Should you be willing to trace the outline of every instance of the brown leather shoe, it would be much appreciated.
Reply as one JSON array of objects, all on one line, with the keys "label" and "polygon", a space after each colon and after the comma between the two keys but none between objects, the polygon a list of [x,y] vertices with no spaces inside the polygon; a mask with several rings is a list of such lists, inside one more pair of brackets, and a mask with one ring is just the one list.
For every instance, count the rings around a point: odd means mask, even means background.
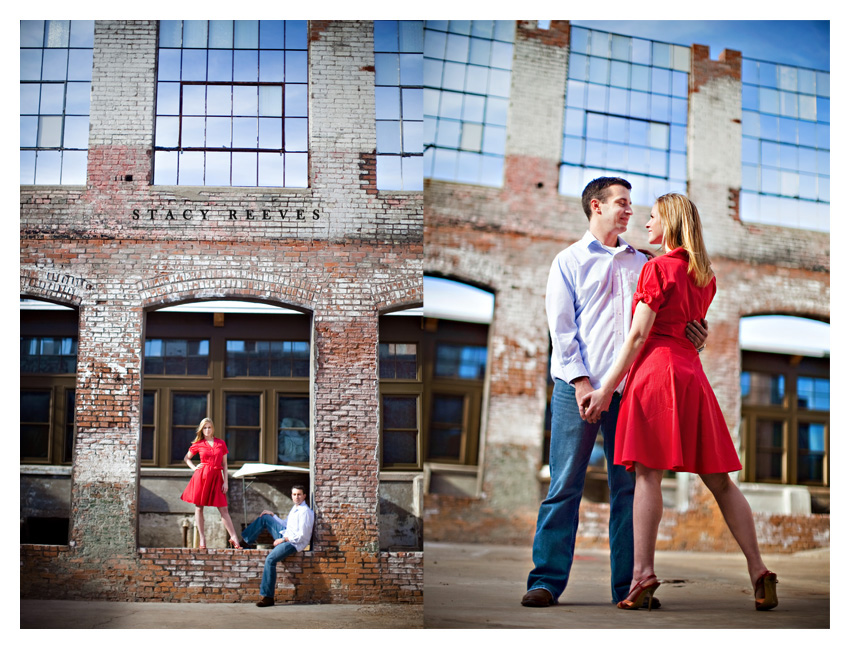
[{"label": "brown leather shoe", "polygon": [[263,596],[261,600],[255,604],[258,607],[266,607],[274,605],[274,598]]},{"label": "brown leather shoe", "polygon": [[522,598],[521,603],[523,606],[532,607],[546,607],[554,605],[554,599],[551,593],[544,588],[536,588],[528,591]]}]

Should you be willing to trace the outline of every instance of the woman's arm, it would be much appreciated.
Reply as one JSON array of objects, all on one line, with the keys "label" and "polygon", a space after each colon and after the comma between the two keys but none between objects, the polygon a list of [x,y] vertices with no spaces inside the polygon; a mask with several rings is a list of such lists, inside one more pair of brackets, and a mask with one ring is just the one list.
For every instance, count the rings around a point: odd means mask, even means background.
[{"label": "woman's arm", "polygon": [[227,459],[227,455],[225,454],[222,460],[222,473],[223,481],[222,488],[225,495],[228,491],[228,476]]},{"label": "woman's arm", "polygon": [[190,449],[184,458],[184,461],[190,469],[195,470],[201,465],[197,465],[192,464],[191,459],[194,455],[194,452]]},{"label": "woman's arm", "polygon": [[645,302],[639,302],[634,313],[630,330],[614,364],[605,375],[602,380],[600,388],[586,396],[582,402],[583,412],[586,420],[591,423],[595,423],[608,408],[614,391],[628,372],[647,339],[657,314]]}]

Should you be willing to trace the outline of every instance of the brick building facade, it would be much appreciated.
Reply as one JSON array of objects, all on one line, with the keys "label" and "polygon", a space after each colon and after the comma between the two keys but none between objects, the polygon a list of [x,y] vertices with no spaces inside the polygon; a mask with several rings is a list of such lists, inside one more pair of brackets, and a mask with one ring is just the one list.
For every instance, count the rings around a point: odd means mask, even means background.
[{"label": "brick building facade", "polygon": [[[549,264],[559,251],[581,238],[588,225],[579,199],[558,192],[571,33],[568,21],[553,21],[541,30],[537,21],[516,21],[502,185],[498,188],[447,181],[425,176],[425,273],[485,288],[495,294],[495,308],[489,331],[488,384],[481,435],[483,450],[481,462],[473,467],[481,489],[465,496],[430,493],[426,500],[427,539],[532,542],[538,504],[548,488],[545,478],[541,482],[549,354],[548,333],[543,305]],[[700,209],[708,248],[718,280],[718,294],[708,314],[710,333],[708,348],[701,357],[733,436],[740,447],[742,353],[739,343],[739,319],[762,314],[794,315],[829,322],[829,233],[744,222],[740,217],[742,116],[741,55],[725,50],[717,61],[709,59],[707,46],[690,47],[689,86],[687,90],[687,193]],[[680,486],[688,505],[666,509],[658,548],[727,550],[732,542],[718,511],[693,480]],[[772,551],[829,545],[829,515],[781,516],[757,513],[760,536]],[[603,494],[584,504],[579,534],[585,543],[607,545],[607,497]],[[637,202],[625,239],[642,248],[650,205]],[[586,495],[606,489],[603,482],[589,480]],[[813,496],[828,494],[828,488],[812,490]]]},{"label": "brick building facade", "polygon": [[[309,316],[309,490],[317,521],[311,549],[287,561],[278,581],[278,599],[323,602],[422,602],[422,540],[400,550],[381,540],[386,485],[402,481],[407,503],[420,500],[416,477],[381,477],[378,368],[379,322],[383,315],[422,304],[422,194],[418,191],[383,191],[376,188],[375,72],[372,22],[309,22],[309,171],[305,188],[180,186],[153,184],[158,28],[157,21],[95,21],[86,185],[20,185],[20,296],[72,307],[78,319],[72,462],[22,463],[22,520],[38,508],[26,499],[35,492],[68,489],[68,544],[21,546],[21,597],[177,601],[244,601],[256,598],[265,552],[139,547],[145,480],[150,500],[176,500],[190,473],[182,469],[140,469],[145,322],[158,308],[206,300],[247,300],[285,307]],[[268,500],[251,500],[250,519],[265,502],[284,508],[291,476],[282,482],[263,481]],[[239,528],[241,484],[231,478],[231,513]],[[152,499],[155,477],[173,477]],[[417,519],[416,506],[405,507]]]}]

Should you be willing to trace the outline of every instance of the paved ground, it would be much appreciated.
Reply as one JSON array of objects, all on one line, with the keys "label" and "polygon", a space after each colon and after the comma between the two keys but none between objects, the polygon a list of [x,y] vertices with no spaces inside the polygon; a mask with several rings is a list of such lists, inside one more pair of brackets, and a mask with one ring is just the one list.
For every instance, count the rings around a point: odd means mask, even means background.
[{"label": "paved ground", "polygon": [[141,602],[137,603],[55,600],[20,600],[20,629],[319,629],[399,629],[422,628],[423,608],[419,605],[279,605],[261,609],[251,604],[196,603],[186,604]]},{"label": "paved ground", "polygon": [[[828,549],[787,555],[767,555],[766,564],[779,575],[779,608],[768,612],[755,612],[742,555],[732,554],[659,552],[655,570],[663,582],[656,595],[663,603],[658,611],[619,611],[610,602],[608,555],[605,551],[579,550],[568,588],[557,606],[544,609],[523,608],[519,602],[525,591],[525,580],[532,565],[530,548],[486,545],[433,543],[425,545],[425,602],[424,606],[398,605],[279,605],[261,610],[252,604],[205,604],[131,603],[54,600],[20,600],[20,629],[422,629],[627,629],[640,628],[665,629],[826,629],[830,628],[830,554]],[[418,639],[405,633],[402,638]]]},{"label": "paved ground", "polygon": [[769,612],[755,612],[743,555],[734,554],[659,552],[656,559],[656,572],[663,583],[655,595],[663,603],[660,610],[621,611],[610,603],[609,567],[607,551],[580,550],[574,563],[569,585],[557,606],[541,609],[522,607],[520,603],[532,564],[530,548],[433,543],[425,545],[425,627],[449,629],[473,628],[530,629],[564,628],[585,629],[613,629],[636,628],[667,629],[705,628],[720,629],[830,629],[829,549],[794,554],[764,556],[767,566],[779,575],[779,607]]}]

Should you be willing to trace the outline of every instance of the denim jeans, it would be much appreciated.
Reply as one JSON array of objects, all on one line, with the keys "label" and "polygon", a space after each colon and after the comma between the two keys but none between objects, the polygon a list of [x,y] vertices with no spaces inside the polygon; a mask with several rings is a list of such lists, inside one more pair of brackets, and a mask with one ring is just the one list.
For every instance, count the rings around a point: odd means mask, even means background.
[{"label": "denim jeans", "polygon": [[[275,592],[277,563],[298,551],[290,542],[283,542],[274,547],[266,558],[261,583],[260,596],[274,598]],[[242,538],[247,543],[254,543],[263,529],[267,530],[276,539],[281,538],[281,534],[286,528],[285,521],[280,522],[274,517],[267,514],[257,518],[242,531]]]},{"label": "denim jeans", "polygon": [[615,394],[608,410],[597,424],[590,424],[581,419],[575,397],[575,387],[557,378],[553,391],[551,409],[552,415],[550,457],[551,482],[547,496],[540,507],[533,547],[534,568],[528,576],[528,589],[544,588],[550,592],[556,602],[567,586],[574,554],[579,517],[579,509],[585,482],[586,471],[600,426],[603,437],[603,448],[607,463],[610,500],[609,536],[612,602],[619,602],[627,596],[632,576],[633,564],[633,537],[632,510],[634,494],[634,475],[626,471],[625,467],[613,465],[614,443],[620,396]]}]

